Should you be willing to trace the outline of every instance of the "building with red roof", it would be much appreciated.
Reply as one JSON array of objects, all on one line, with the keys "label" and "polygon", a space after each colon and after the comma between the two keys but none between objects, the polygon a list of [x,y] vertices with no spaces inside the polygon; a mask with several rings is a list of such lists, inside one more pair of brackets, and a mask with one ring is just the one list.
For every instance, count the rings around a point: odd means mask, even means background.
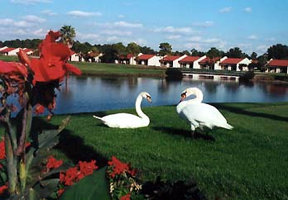
[{"label": "building with red roof", "polygon": [[179,56],[171,56],[169,55],[164,57],[160,60],[161,66],[167,67],[180,68],[180,64],[179,61],[186,57],[187,57],[187,55]]},{"label": "building with red roof", "polygon": [[0,49],[0,54],[10,56],[17,56],[18,51],[19,53],[20,48],[12,48],[6,47],[8,48],[5,48],[1,50]]},{"label": "building with red roof", "polygon": [[136,59],[138,65],[154,66],[160,66],[160,59],[163,59],[161,58],[163,57],[152,54],[140,54]]},{"label": "building with red roof", "polygon": [[136,65],[136,56],[135,56],[132,54],[125,54],[127,55],[122,55],[118,56],[118,58],[119,59],[115,60],[115,63],[121,64],[125,64]]},{"label": "building with red roof", "polygon": [[226,58],[220,62],[219,65],[220,65],[222,70],[244,71],[248,71],[248,66],[251,62],[252,61],[247,58]]},{"label": "building with red roof", "polygon": [[200,56],[187,56],[182,59],[180,61],[179,59],[180,67],[186,68],[199,69],[201,68],[199,64],[199,62],[206,58],[206,56],[198,57]]},{"label": "building with red roof", "polygon": [[288,74],[288,60],[272,59],[269,61],[268,60],[267,66],[266,64],[267,68],[266,72],[279,73],[284,73]]}]

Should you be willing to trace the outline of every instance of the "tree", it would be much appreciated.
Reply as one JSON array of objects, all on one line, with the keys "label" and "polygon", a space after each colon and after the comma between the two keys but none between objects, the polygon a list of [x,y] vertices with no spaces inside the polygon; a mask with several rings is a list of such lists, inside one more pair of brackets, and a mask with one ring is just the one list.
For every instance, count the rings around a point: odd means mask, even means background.
[{"label": "tree", "polygon": [[142,47],[140,47],[140,52],[144,54],[156,54],[156,51],[150,48],[151,47],[144,46]]},{"label": "tree", "polygon": [[231,48],[226,54],[228,57],[235,58],[241,58],[245,57],[245,53],[244,55],[239,47],[233,47],[235,48]]},{"label": "tree", "polygon": [[221,51],[214,47],[213,47],[209,50],[208,50],[206,54],[208,58],[209,57],[210,58],[223,57],[224,53],[225,52]]},{"label": "tree", "polygon": [[61,40],[59,40],[65,44],[72,45],[74,41],[74,39],[76,35],[75,29],[71,26],[65,25],[61,27],[60,31],[61,35],[62,33]]},{"label": "tree", "polygon": [[163,56],[168,54],[168,55],[172,53],[172,47],[169,43],[165,42],[166,43],[160,43],[159,47],[160,49],[159,54]]},{"label": "tree", "polygon": [[191,50],[191,56],[201,56],[205,55],[205,52],[203,52],[199,51],[194,48],[192,49]]},{"label": "tree", "polygon": [[128,44],[127,47],[127,52],[133,54],[135,56],[139,54],[140,52],[140,46],[134,42],[132,42]]},{"label": "tree", "polygon": [[268,51],[268,58],[271,59],[271,58],[276,59],[288,59],[288,46],[280,44],[275,44],[277,45],[274,45],[268,48],[267,53]]},{"label": "tree", "polygon": [[257,53],[256,52],[252,52],[250,58],[254,60],[257,58]]},{"label": "tree", "polygon": [[117,56],[124,55],[128,54],[127,53],[126,47],[124,46],[122,42],[118,42],[120,43],[113,44],[112,47],[115,52],[116,52]]}]

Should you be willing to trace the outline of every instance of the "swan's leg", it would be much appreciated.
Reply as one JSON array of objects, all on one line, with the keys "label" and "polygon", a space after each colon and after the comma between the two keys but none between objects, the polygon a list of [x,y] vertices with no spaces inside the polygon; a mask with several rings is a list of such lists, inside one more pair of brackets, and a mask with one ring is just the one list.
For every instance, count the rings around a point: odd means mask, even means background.
[{"label": "swan's leg", "polygon": [[195,135],[195,127],[192,123],[191,125],[191,136],[194,137]]}]

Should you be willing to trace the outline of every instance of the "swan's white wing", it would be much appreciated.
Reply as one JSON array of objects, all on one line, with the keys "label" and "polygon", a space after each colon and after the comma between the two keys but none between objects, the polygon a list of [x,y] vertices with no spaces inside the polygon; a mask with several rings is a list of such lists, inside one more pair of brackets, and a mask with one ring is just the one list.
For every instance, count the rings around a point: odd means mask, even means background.
[{"label": "swan's white wing", "polygon": [[116,113],[118,114],[113,114],[102,117],[101,119],[103,122],[105,124],[110,127],[115,128],[133,128],[144,127],[149,125],[149,120],[144,120],[141,118],[135,115],[127,113]]},{"label": "swan's white wing", "polygon": [[203,127],[205,126],[209,128],[213,128],[215,126],[226,128],[227,128],[227,122],[223,115],[214,107],[210,105],[203,103],[191,103],[183,107],[181,113],[179,114],[180,116],[185,118],[191,123],[198,127],[198,126]]}]

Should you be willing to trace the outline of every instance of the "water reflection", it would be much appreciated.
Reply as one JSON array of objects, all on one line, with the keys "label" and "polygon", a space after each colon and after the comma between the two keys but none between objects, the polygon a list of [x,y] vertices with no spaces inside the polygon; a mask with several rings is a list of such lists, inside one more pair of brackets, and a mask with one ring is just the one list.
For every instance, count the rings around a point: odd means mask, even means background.
[{"label": "water reflection", "polygon": [[138,94],[142,91],[146,91],[150,93],[152,97],[153,103],[150,104],[143,102],[143,107],[147,106],[166,105],[173,105],[179,103],[180,93],[188,87],[198,87],[204,92],[204,102],[271,102],[288,101],[288,85],[275,84],[269,83],[258,83],[247,85],[239,84],[239,82],[229,81],[196,80],[188,79],[184,79],[181,81],[168,81],[164,79],[153,78],[133,77],[76,77],[71,76],[68,81],[69,85],[67,91],[62,86],[62,91],[58,93],[56,113],[68,113],[91,112],[123,108],[130,108],[134,107],[135,99]]}]

